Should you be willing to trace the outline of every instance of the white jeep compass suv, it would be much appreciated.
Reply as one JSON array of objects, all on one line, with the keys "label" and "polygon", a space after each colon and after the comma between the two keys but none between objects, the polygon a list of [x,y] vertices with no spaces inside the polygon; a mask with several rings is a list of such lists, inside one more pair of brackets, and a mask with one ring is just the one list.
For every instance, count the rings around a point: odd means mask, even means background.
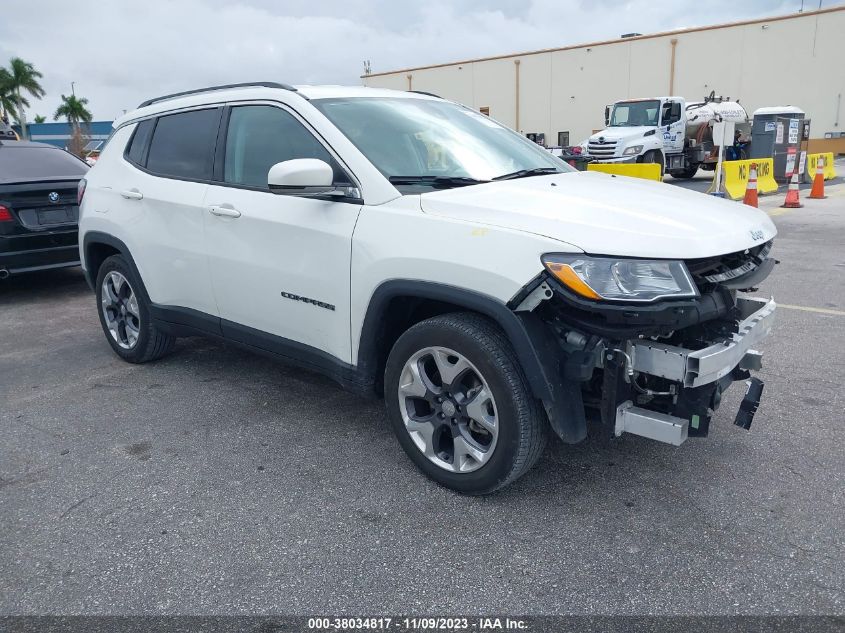
[{"label": "white jeep compass suv", "polygon": [[474,110],[430,95],[352,87],[320,87],[254,83],[215,87],[152,99],[115,122],[113,136],[81,185],[80,254],[108,343],[126,362],[143,363],[169,353],[177,336],[212,335],[328,375],[352,391],[385,397],[390,422],[404,450],[426,476],[468,495],[490,493],[517,479],[536,462],[550,430],[570,444],[586,438],[588,418],[595,418],[608,435],[631,433],[678,445],[689,436],[705,435],[724,389],[739,379],[749,386],[735,423],[748,429],[763,386],[749,371],[761,367],[757,343],[771,328],[775,303],[737,293],[756,287],[775,265],[769,254],[776,229],[759,210],[662,184],[575,170],[533,143]]}]

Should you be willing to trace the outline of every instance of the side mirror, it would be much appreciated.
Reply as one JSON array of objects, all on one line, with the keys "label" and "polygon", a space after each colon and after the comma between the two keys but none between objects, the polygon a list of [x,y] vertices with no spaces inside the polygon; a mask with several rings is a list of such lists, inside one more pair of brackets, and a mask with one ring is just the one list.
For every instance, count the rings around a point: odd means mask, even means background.
[{"label": "side mirror", "polygon": [[610,121],[610,106],[606,106],[604,115],[605,121],[605,126],[608,126]]},{"label": "side mirror", "polygon": [[360,190],[352,184],[334,185],[334,169],[325,161],[314,158],[296,158],[273,165],[267,173],[267,185],[272,193],[276,193],[284,196],[298,196],[302,198],[317,198],[323,200],[339,200],[356,204],[363,204]]},{"label": "side mirror", "polygon": [[294,159],[277,163],[271,167],[268,173],[268,187],[272,193],[302,197],[307,197],[328,200],[336,199],[353,203],[362,204],[363,200],[359,189],[350,183],[334,185],[334,170],[327,162],[317,159]]},{"label": "side mirror", "polygon": [[346,191],[333,186],[334,175],[332,167],[324,161],[316,159],[294,159],[273,164],[268,173],[268,186],[271,192],[284,195],[345,197]]}]

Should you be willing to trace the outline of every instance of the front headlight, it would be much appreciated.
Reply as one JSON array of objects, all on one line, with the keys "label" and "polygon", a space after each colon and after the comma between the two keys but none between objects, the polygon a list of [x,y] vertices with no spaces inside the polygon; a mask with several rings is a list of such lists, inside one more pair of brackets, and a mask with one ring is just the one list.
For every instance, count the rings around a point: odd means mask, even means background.
[{"label": "front headlight", "polygon": [[624,259],[557,254],[546,254],[542,259],[544,266],[555,278],[579,296],[596,301],[607,300],[615,301],[650,302],[665,298],[695,298],[698,292],[683,261]]},{"label": "front headlight", "polygon": [[636,155],[638,154],[642,151],[643,147],[642,145],[638,145],[636,146],[632,146],[628,148],[623,151],[623,155]]}]

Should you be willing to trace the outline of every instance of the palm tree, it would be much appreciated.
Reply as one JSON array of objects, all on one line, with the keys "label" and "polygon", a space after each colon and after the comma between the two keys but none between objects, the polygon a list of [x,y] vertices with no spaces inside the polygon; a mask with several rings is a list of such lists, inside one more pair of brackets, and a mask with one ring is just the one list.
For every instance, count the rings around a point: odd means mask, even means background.
[{"label": "palm tree", "polygon": [[70,152],[80,157],[83,157],[85,144],[85,139],[80,128],[80,121],[87,123],[91,123],[92,117],[90,112],[86,107],[88,100],[85,98],[78,98],[73,94],[70,96],[61,95],[62,103],[57,109],[54,115],[54,120],[58,120],[61,117],[65,117],[72,127],[72,133],[70,141],[67,148]]},{"label": "palm tree", "polygon": [[16,103],[16,115],[20,125],[22,138],[26,138],[26,126],[24,106],[28,104],[22,94],[22,90],[36,98],[40,98],[46,94],[38,81],[43,75],[31,64],[18,57],[11,58],[8,72],[10,79],[10,84]]},{"label": "palm tree", "polygon": [[61,117],[65,117],[76,132],[78,130],[80,122],[90,123],[92,120],[92,116],[90,112],[86,107],[89,101],[85,98],[78,98],[74,95],[69,96],[61,95],[62,103],[57,109],[54,115],[54,120],[58,120]]},{"label": "palm tree", "polygon": [[11,85],[11,76],[5,68],[0,68],[0,116],[7,121],[10,116],[16,118],[16,105],[13,92]]},{"label": "palm tree", "polygon": [[46,117],[42,115],[35,115],[34,118],[34,122],[39,124],[42,123],[46,122]]}]

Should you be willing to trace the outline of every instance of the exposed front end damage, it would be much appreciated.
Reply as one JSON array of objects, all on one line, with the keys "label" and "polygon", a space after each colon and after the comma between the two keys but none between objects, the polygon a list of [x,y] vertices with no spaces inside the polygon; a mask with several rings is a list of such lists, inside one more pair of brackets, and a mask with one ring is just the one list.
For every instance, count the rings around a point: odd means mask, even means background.
[{"label": "exposed front end damage", "polygon": [[[740,297],[735,308],[740,318],[735,331],[727,331],[718,337],[685,347],[668,342],[639,340],[627,344],[623,363],[613,363],[622,352],[612,349],[606,357],[605,371],[622,372],[629,378],[613,399],[618,403],[612,413],[608,402],[605,422],[612,423],[615,435],[629,432],[678,445],[689,435],[702,436],[707,434],[713,413],[719,406],[723,392],[735,381],[751,381],[751,371],[760,369],[762,354],[754,348],[769,332],[774,321],[775,305],[773,300]],[[754,401],[753,412],[760,401],[756,387],[747,392]],[[750,428],[751,418],[746,414],[737,423],[745,428]],[[748,385],[762,384],[758,379]]]},{"label": "exposed front end damage", "polygon": [[659,301],[645,305],[590,301],[576,295],[546,272],[512,301],[512,307],[523,319],[536,345],[545,347],[542,357],[549,373],[560,381],[553,401],[544,403],[552,426],[565,442],[580,441],[586,434],[586,417],[599,418],[606,432],[617,437],[627,432],[678,446],[691,436],[706,436],[724,392],[733,382],[746,382],[746,393],[734,423],[743,428],[750,428],[764,384],[750,373],[761,368],[762,356],[757,347],[773,326],[776,305],[774,300],[746,296],[738,290],[751,290],[767,276],[776,261],[769,258],[770,242],[747,252],[685,263],[694,278],[699,295],[693,299]]}]

